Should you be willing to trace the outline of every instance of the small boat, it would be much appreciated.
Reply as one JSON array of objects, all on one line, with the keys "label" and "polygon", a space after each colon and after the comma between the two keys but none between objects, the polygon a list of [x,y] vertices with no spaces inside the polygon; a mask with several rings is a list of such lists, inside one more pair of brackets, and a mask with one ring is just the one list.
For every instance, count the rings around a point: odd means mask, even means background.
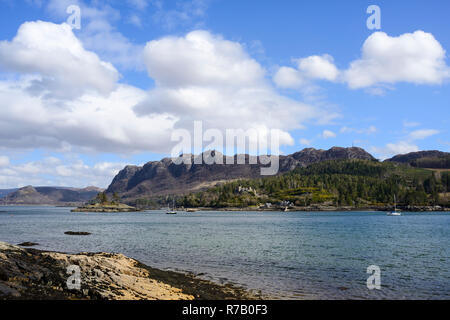
[{"label": "small boat", "polygon": [[290,211],[289,210],[288,207],[285,207],[283,211],[286,212]]},{"label": "small boat", "polygon": [[178,213],[175,211],[175,201],[173,198],[173,201],[172,210],[169,205],[169,210],[165,213],[168,214],[173,215]]},{"label": "small boat", "polygon": [[398,211],[396,207],[396,197],[394,194],[394,211],[387,212],[387,215],[390,216],[401,216],[401,212]]}]

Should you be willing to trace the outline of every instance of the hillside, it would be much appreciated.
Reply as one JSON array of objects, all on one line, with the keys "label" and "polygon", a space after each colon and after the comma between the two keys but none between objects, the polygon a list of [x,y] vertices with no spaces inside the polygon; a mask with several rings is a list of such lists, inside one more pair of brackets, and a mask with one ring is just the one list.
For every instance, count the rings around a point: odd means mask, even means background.
[{"label": "hillside", "polygon": [[450,153],[434,150],[429,151],[425,151],[413,152],[401,155],[397,155],[385,161],[390,162],[396,162],[401,163],[408,164],[414,167],[423,168],[446,169],[450,169]]},{"label": "hillside", "polygon": [[82,189],[57,187],[40,187],[26,186],[6,195],[4,198],[0,199],[0,205],[73,205],[80,204],[90,200],[96,196],[102,189],[95,187],[90,187]]},{"label": "hillside", "polygon": [[224,208],[235,207],[240,208],[259,207],[267,203],[281,207],[293,207],[302,208],[316,206],[367,208],[385,207],[393,204],[393,195],[396,195],[400,206],[449,206],[448,200],[445,196],[450,190],[450,172],[444,172],[438,179],[433,172],[425,169],[413,168],[407,165],[387,162],[381,163],[370,160],[346,160],[328,161],[315,163],[305,168],[299,168],[279,176],[255,179],[245,179],[231,182],[200,192],[190,194],[178,199],[178,205],[186,207],[205,207]]},{"label": "hillside", "polygon": [[13,192],[19,190],[16,188],[12,189],[0,189],[0,199],[1,199],[5,197],[9,194]]},{"label": "hillside", "polygon": [[[236,164],[237,154],[233,158],[233,164],[223,165],[219,164],[174,164],[170,158],[149,162],[142,167],[134,166],[127,166],[117,174],[106,191],[109,194],[118,193],[124,201],[132,202],[137,199],[176,194],[185,194],[192,191],[203,189],[231,180],[261,177],[260,170],[263,166],[257,157],[257,164],[249,164],[249,156],[245,154],[246,165]],[[286,156],[282,155],[279,159],[279,174],[285,173],[300,167],[304,167],[320,161],[343,159],[356,159],[375,160],[370,154],[360,148],[344,148],[334,147],[328,150],[320,150],[309,148]],[[192,163],[195,156],[191,155]]]}]

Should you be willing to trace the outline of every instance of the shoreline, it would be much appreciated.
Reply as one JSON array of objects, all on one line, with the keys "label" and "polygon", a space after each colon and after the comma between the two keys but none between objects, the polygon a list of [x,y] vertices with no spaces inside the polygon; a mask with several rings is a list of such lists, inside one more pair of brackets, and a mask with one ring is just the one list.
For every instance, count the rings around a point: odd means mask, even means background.
[{"label": "shoreline", "polygon": [[[389,206],[355,207],[346,206],[342,207],[324,206],[316,205],[318,206],[300,207],[292,207],[288,208],[288,212],[385,212],[392,211],[393,207]],[[43,204],[0,204],[0,208],[5,207],[46,207],[69,208],[73,208],[72,212],[138,212],[167,210],[164,208],[136,208],[136,210],[125,211],[113,210],[105,210],[101,209],[95,210],[80,210],[77,206],[67,205]],[[184,208],[176,210],[184,212],[190,209],[196,210],[188,213],[194,213],[200,211],[224,211],[237,212],[241,211],[260,212],[283,212],[285,208],[274,207],[276,208],[265,208],[245,207],[247,208],[233,207],[218,208],[210,207],[198,207],[194,208]],[[434,206],[411,206],[407,207],[397,206],[397,209],[403,212],[450,212],[450,207]]]},{"label": "shoreline", "polygon": [[[315,207],[296,207],[288,208],[287,212],[386,212],[391,211],[395,208],[391,207],[362,207],[358,208],[352,207],[333,207],[319,206]],[[199,208],[193,208],[197,211],[224,211],[237,212],[241,211],[258,212],[284,212],[283,208],[258,208],[250,207],[244,208],[232,207],[222,208],[204,207]],[[405,207],[397,207],[397,209],[403,212],[450,212],[450,208],[444,207],[420,206],[414,206],[409,208]],[[186,211],[186,207],[185,209],[181,209],[178,211]]]},{"label": "shoreline", "polygon": [[[252,300],[261,298],[242,288],[229,284],[222,285],[206,280],[201,279],[191,274],[162,270],[148,266],[136,260],[117,253],[85,253],[71,254],[27,248],[0,242],[0,300],[126,300]],[[79,266],[81,277],[81,290],[74,289],[70,290],[67,286],[67,279],[71,276],[66,272],[69,265]]]}]

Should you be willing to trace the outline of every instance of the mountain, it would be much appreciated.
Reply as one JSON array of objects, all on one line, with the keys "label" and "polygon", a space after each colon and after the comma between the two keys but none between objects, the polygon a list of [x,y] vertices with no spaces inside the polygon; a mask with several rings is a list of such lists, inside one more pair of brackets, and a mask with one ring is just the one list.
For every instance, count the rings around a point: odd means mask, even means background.
[{"label": "mountain", "polygon": [[428,151],[423,151],[407,153],[408,154],[397,155],[384,161],[391,162],[395,162],[408,164],[414,167],[425,168],[446,169],[450,169],[450,153],[434,150]]},{"label": "mountain", "polygon": [[16,188],[12,189],[0,189],[0,199],[1,199],[5,197],[9,194],[13,192],[19,190]]},{"label": "mountain", "polygon": [[40,187],[26,186],[10,193],[0,200],[0,205],[20,205],[18,204],[27,205],[75,205],[83,203],[90,200],[96,196],[100,192],[104,190],[96,187],[88,187],[83,189],[59,187]]},{"label": "mountain", "polygon": [[[130,201],[141,198],[146,198],[171,194],[183,194],[213,186],[220,183],[232,180],[250,178],[261,178],[260,169],[267,166],[261,164],[259,157],[244,155],[246,164],[237,164],[238,155],[232,156],[233,164],[194,164],[195,155],[186,155],[191,157],[192,164],[174,164],[170,158],[165,158],[160,161],[149,162],[142,166],[127,166],[116,175],[106,192],[110,194],[117,192],[123,200]],[[375,158],[364,150],[356,147],[348,148],[334,147],[328,150],[319,150],[312,148],[308,148],[290,155],[279,157],[279,174],[291,171],[299,167],[305,167],[313,163],[329,160],[350,159],[375,160]],[[250,159],[256,160],[256,164],[248,164]],[[204,152],[203,156],[207,156],[210,152]],[[213,150],[212,156],[216,155]]]}]

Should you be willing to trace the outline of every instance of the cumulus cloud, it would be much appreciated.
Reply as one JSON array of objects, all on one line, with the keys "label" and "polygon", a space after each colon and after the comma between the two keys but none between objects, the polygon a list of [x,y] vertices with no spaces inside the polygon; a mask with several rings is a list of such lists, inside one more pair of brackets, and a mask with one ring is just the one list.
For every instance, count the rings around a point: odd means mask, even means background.
[{"label": "cumulus cloud", "polygon": [[149,75],[156,81],[156,88],[150,91],[146,101],[136,106],[135,111],[142,116],[166,112],[177,119],[176,127],[191,128],[193,120],[203,120],[204,128],[230,129],[239,128],[246,130],[251,128],[259,130],[280,129],[283,144],[292,144],[293,140],[287,130],[302,127],[303,123],[328,116],[324,111],[285,97],[278,94],[265,79],[265,71],[260,64],[250,57],[239,43],[226,40],[219,36],[202,30],[190,32],[184,37],[167,37],[149,42],[144,49],[144,59]]},{"label": "cumulus cloud", "polygon": [[273,79],[276,85],[281,88],[292,89],[300,88],[305,82],[300,73],[298,70],[288,67],[280,67],[274,76]]},{"label": "cumulus cloud", "polygon": [[48,157],[37,161],[32,161],[20,164],[12,165],[0,166],[0,188],[22,187],[28,185],[42,186],[43,185],[80,187],[80,188],[92,185],[100,187],[104,187],[108,186],[114,176],[124,167],[124,163],[101,162],[90,166],[79,160],[69,161],[60,159],[53,157]]},{"label": "cumulus cloud", "polygon": [[[148,42],[145,51],[145,60],[149,75],[155,80],[156,88],[146,91],[131,86],[112,82],[113,76],[104,80],[113,83],[107,96],[101,90],[81,90],[76,97],[63,99],[52,99],[31,89],[37,82],[41,82],[42,92],[47,92],[53,88],[46,80],[60,80],[62,86],[70,90],[70,83],[62,76],[64,72],[70,73],[76,62],[71,60],[68,67],[56,57],[53,62],[45,61],[42,65],[28,58],[29,53],[35,54],[37,61],[40,51],[51,50],[39,43],[25,53],[29,63],[24,63],[21,55],[10,56],[21,51],[34,40],[28,39],[33,32],[23,32],[22,26],[13,42],[2,42],[7,48],[19,49],[10,52],[2,51],[2,61],[15,62],[7,64],[14,70],[34,70],[34,74],[27,74],[0,81],[0,105],[4,106],[0,120],[0,148],[25,149],[41,148],[61,151],[84,152],[112,152],[123,154],[138,152],[168,153],[176,142],[171,142],[171,133],[178,128],[193,129],[193,120],[203,120],[204,129],[255,129],[263,135],[273,129],[278,130],[281,144],[294,144],[288,130],[301,128],[305,123],[333,118],[334,114],[317,107],[313,107],[278,94],[265,78],[265,70],[249,56],[241,45],[205,31],[194,31],[183,37],[168,37]],[[91,77],[93,72],[105,64],[94,54],[84,49],[73,33],[65,24],[59,25],[41,22],[25,24],[26,28],[46,30],[51,45],[70,58],[79,57],[84,66],[77,70],[80,80]],[[98,64],[91,66],[92,60]]]},{"label": "cumulus cloud", "polygon": [[34,79],[28,88],[35,94],[45,93],[56,97],[67,96],[72,97],[81,93],[94,90],[102,94],[108,94],[113,90],[119,75],[116,69],[109,63],[100,60],[95,53],[85,50],[80,42],[73,33],[70,26],[66,24],[54,24],[49,22],[38,21],[22,23],[13,41],[0,41],[0,65],[4,70],[16,72],[23,74],[33,74],[38,73],[41,77]]},{"label": "cumulus cloud", "polygon": [[289,67],[280,67],[275,74],[273,78],[274,83],[280,88],[297,89],[310,84],[312,80],[323,80],[334,81],[338,79],[339,71],[334,64],[333,58],[330,55],[326,54],[321,56],[316,55],[294,60],[297,64],[297,69]]},{"label": "cumulus cloud", "polygon": [[[81,30],[77,30],[76,33],[86,49],[96,52],[102,59],[110,62],[123,69],[130,70],[144,70],[141,58],[141,54],[143,46],[134,43],[117,30],[114,24],[119,22],[123,18],[119,10],[115,9],[106,1],[91,1],[88,6],[84,1],[78,0],[49,0],[46,7],[47,11],[52,15],[60,19],[67,19],[68,16],[66,10],[69,5],[76,5],[80,7],[81,11]],[[131,5],[141,12],[142,6],[146,5],[148,1],[131,1]],[[132,14],[127,19],[129,23],[138,23],[139,16],[136,14]]]},{"label": "cumulus cloud", "polygon": [[362,57],[351,63],[349,69],[344,72],[344,79],[352,89],[364,88],[374,86],[380,84],[393,84],[399,82],[406,82],[418,84],[441,84],[445,78],[450,76],[450,70],[445,61],[445,51],[440,44],[431,33],[427,33],[419,30],[413,33],[406,33],[396,37],[392,37],[383,32],[376,32],[369,36],[362,48]]},{"label": "cumulus cloud", "polygon": [[320,79],[324,80],[333,81],[338,77],[339,72],[337,68],[334,64],[332,56],[327,54],[319,56],[316,55],[301,59],[298,60],[298,67],[299,71],[307,77],[313,79]]},{"label": "cumulus cloud", "polygon": [[366,39],[362,47],[362,54],[360,58],[351,62],[349,68],[342,70],[338,70],[334,63],[333,57],[327,54],[320,56],[316,55],[293,60],[297,63],[297,68],[285,67],[280,67],[273,77],[274,83],[281,88],[298,89],[305,85],[310,84],[315,80],[324,80],[335,82],[345,83],[352,89],[358,89],[365,88],[368,93],[375,95],[384,95],[386,90],[392,90],[394,84],[401,82],[434,85],[441,84],[450,77],[450,68],[446,63],[446,52],[432,34],[418,30],[413,33],[406,33],[396,37],[390,36],[383,32],[375,32]]},{"label": "cumulus cloud", "polygon": [[65,107],[61,107],[58,102],[46,101],[27,92],[28,81],[21,82],[0,82],[0,104],[9,108],[2,108],[2,116],[0,120],[0,145],[4,148],[13,148],[26,149],[35,148],[68,149],[72,148],[86,152],[118,152],[122,154],[139,151],[160,150],[166,148],[170,140],[170,130],[175,122],[161,113],[152,117],[139,117],[132,111],[132,106],[145,99],[145,92],[132,86],[120,85],[108,96],[85,94],[77,99],[65,101]]},{"label": "cumulus cloud", "polygon": [[249,57],[239,43],[225,40],[206,31],[194,31],[189,33],[184,37],[168,37],[148,42],[143,53],[149,75],[159,84],[172,87],[193,86],[208,86],[221,85],[237,87],[257,84],[263,80],[264,70],[257,62]]}]

